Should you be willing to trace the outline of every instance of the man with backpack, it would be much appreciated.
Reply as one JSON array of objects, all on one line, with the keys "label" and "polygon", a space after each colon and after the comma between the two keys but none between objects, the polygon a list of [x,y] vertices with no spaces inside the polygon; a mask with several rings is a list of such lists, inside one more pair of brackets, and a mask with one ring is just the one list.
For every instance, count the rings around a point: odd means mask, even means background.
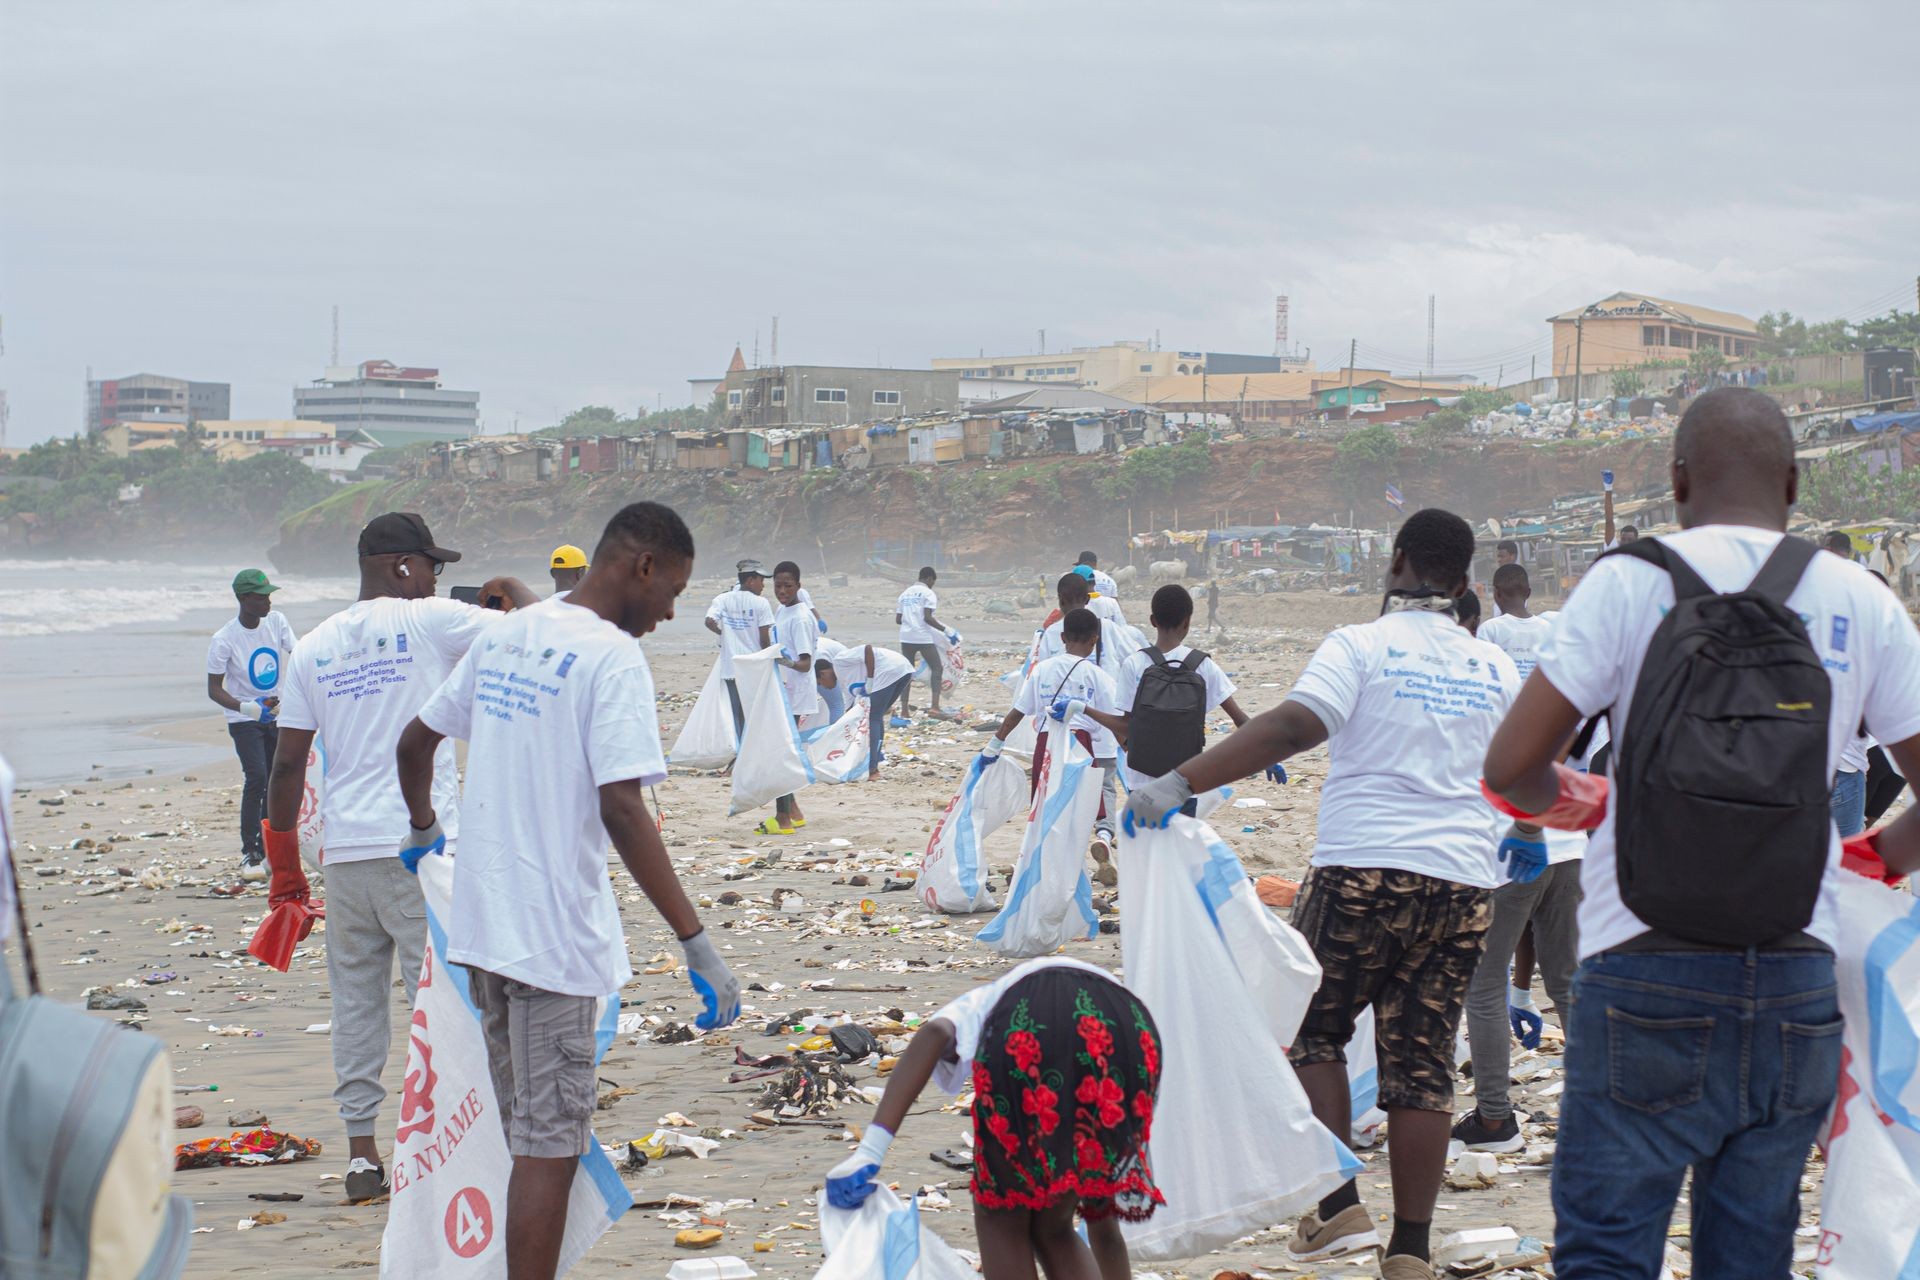
[{"label": "man with backpack", "polygon": [[[1512,841],[1497,845],[1478,777],[1484,748],[1521,684],[1510,658],[1460,628],[1453,611],[1467,584],[1475,549],[1473,531],[1458,515],[1432,508],[1411,514],[1395,535],[1380,618],[1327,636],[1283,703],[1253,719],[1224,741],[1133,791],[1126,825],[1163,825],[1189,798],[1326,743],[1329,756],[1312,865],[1294,907],[1293,922],[1310,943],[1324,973],[1288,1055],[1317,1119],[1338,1136],[1350,1132],[1353,1102],[1344,1058],[1362,1010],[1375,1009],[1380,1102],[1389,1115],[1393,1222],[1380,1274],[1387,1280],[1433,1280],[1429,1234],[1447,1158],[1454,1096],[1454,1045],[1468,986],[1483,948],[1502,860],[1515,856]],[[1302,1217],[1288,1250],[1293,1262],[1310,1262],[1381,1249],[1381,1239],[1351,1179]]]},{"label": "man with backpack", "polygon": [[[1157,589],[1151,600],[1150,623],[1156,628],[1156,644],[1128,655],[1122,662],[1116,682],[1117,704],[1125,721],[1128,753],[1123,770],[1130,793],[1205,750],[1206,717],[1216,709],[1223,711],[1238,728],[1250,719],[1235,700],[1236,687],[1209,654],[1186,645],[1194,610],[1193,598],[1184,586],[1169,583]],[[1266,772],[1277,781],[1285,782],[1285,772],[1276,765]],[[1191,801],[1181,811],[1192,813]]]},{"label": "man with backpack", "polygon": [[[1605,806],[1587,852],[1553,1189],[1557,1274],[1564,1280],[1658,1274],[1674,1202],[1690,1168],[1692,1255],[1699,1276],[1779,1276],[1791,1269],[1804,1158],[1836,1094],[1843,1030],[1835,991],[1833,886],[1843,851],[1828,810],[1829,778],[1862,718],[1904,770],[1920,769],[1920,637],[1895,598],[1861,569],[1783,534],[1799,483],[1790,429],[1778,404],[1751,389],[1721,388],[1703,395],[1686,410],[1674,439],[1671,474],[1681,533],[1632,543],[1595,564],[1560,613],[1535,670],[1487,752],[1484,783],[1517,811],[1573,826]],[[1610,721],[1612,796],[1598,798],[1557,760],[1583,718],[1605,711]],[[1920,868],[1920,819],[1910,813],[1865,841],[1897,873]]]}]

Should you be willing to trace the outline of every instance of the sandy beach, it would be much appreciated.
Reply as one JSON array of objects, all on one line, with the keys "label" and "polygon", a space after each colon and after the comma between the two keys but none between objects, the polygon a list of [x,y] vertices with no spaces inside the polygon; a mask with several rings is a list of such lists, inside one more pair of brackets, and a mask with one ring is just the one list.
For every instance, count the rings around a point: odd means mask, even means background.
[{"label": "sandy beach", "polygon": [[[674,1197],[694,1197],[727,1226],[715,1253],[739,1254],[762,1276],[808,1277],[821,1259],[812,1196],[872,1107],[856,1096],[823,1123],[754,1126],[764,1081],[727,1084],[737,1047],[753,1055],[785,1051],[799,1036],[766,1028],[922,1015],[1008,965],[971,938],[985,918],[929,917],[912,893],[881,889],[890,873],[916,868],[932,827],[985,734],[963,727],[1003,713],[1009,697],[992,676],[1013,667],[1042,611],[987,612],[1010,591],[943,590],[941,615],[967,635],[973,675],[955,700],[968,710],[959,726],[926,721],[891,734],[881,780],[802,792],[808,827],[794,838],[751,837],[752,817],[726,818],[727,784],[719,776],[676,773],[658,792],[669,848],[749,993],[739,1025],[688,1043],[656,1044],[644,1033],[621,1036],[601,1066],[600,1140],[620,1146],[679,1111],[698,1129],[731,1130],[708,1160],[673,1155],[625,1177],[638,1202],[575,1274],[661,1273],[678,1258]],[[304,1276],[378,1266],[386,1206],[343,1203],[344,1137],[334,1108],[327,1036],[309,1029],[329,1021],[323,932],[316,932],[285,976],[247,959],[244,948],[267,903],[263,885],[234,895],[240,774],[230,755],[176,776],[34,786],[17,797],[20,872],[44,979],[52,996],[79,1002],[90,988],[109,987],[144,1001],[146,1011],[117,1014],[168,1043],[178,1083],[219,1087],[177,1099],[203,1109],[207,1122],[182,1140],[249,1127],[229,1118],[262,1112],[274,1128],[323,1142],[320,1157],[288,1165],[181,1172],[175,1186],[193,1197],[198,1227],[188,1274],[209,1276],[257,1267],[269,1247],[277,1275]],[[1329,628],[1374,614],[1373,596],[1230,594],[1222,601],[1228,637],[1195,637],[1231,674],[1250,713],[1274,705]],[[1324,749],[1289,763],[1290,786],[1249,782],[1240,793],[1265,805],[1221,810],[1215,825],[1251,870],[1300,878],[1312,846]],[[932,1187],[930,1223],[951,1242],[972,1247],[967,1174],[934,1164],[929,1153],[963,1147],[968,1118],[930,1090],[902,1134],[886,1173],[905,1193]],[[1433,1239],[1460,1228],[1506,1225],[1550,1241],[1547,1127],[1527,1155],[1505,1160],[1494,1187],[1443,1192]],[[681,976],[658,970],[678,949],[628,876],[610,859],[637,977],[622,995],[660,1025],[684,1022],[696,1008]],[[836,636],[890,642],[893,585],[859,578],[847,587],[814,586]],[[711,659],[704,645],[650,645],[667,743],[685,718]],[[1315,1274],[1285,1261],[1287,1226],[1165,1272],[1206,1277],[1223,1270]],[[1557,1057],[1516,1053],[1517,1105],[1525,1112],[1557,1089]],[[381,1148],[390,1150],[407,1012],[397,979]],[[1377,1150],[1366,1153],[1360,1188],[1376,1216],[1389,1212],[1385,1157]],[[171,740],[224,744],[217,715],[159,729]],[[1071,954],[1117,968],[1120,938],[1106,933]],[[993,840],[995,869],[1010,867],[1020,835],[1010,826]],[[264,1207],[288,1219],[243,1235],[236,1224]],[[878,907],[870,919],[832,920],[866,898]],[[1135,587],[1122,600],[1143,624],[1147,592]],[[262,1206],[254,1193],[300,1193],[300,1202]],[[1371,1268],[1322,1264],[1318,1275],[1372,1274]],[[710,595],[703,581],[686,598],[694,618]],[[853,1067],[860,1084],[883,1084],[869,1068]]]}]

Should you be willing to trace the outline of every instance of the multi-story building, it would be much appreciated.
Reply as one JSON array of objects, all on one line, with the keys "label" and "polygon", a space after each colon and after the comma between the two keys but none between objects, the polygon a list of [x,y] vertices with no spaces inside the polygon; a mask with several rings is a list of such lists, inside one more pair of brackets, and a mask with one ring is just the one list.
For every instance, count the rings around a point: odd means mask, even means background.
[{"label": "multi-story building", "polygon": [[231,384],[195,381],[153,374],[136,374],[129,377],[88,381],[87,430],[93,436],[118,423],[127,422],[184,424],[191,422],[230,417]]},{"label": "multi-story building", "polygon": [[911,417],[955,408],[961,403],[958,375],[951,371],[825,366],[787,365],[730,371],[720,386],[726,410],[725,426],[751,428],[849,425],[889,418]]},{"label": "multi-story building", "polygon": [[1144,380],[1202,373],[1209,370],[1239,373],[1283,372],[1305,368],[1308,363],[1300,357],[1158,350],[1146,341],[1120,341],[1097,347],[1075,347],[1064,353],[966,358],[941,358],[931,361],[936,370],[957,372],[963,380],[987,379],[1032,382],[1065,382],[1107,390]]},{"label": "multi-story building", "polygon": [[1754,359],[1758,354],[1757,322],[1741,315],[1620,291],[1596,303],[1548,318],[1552,334],[1552,373],[1556,377],[1637,367],[1652,362],[1686,361],[1699,349],[1718,350],[1730,363]]},{"label": "multi-story building", "polygon": [[340,437],[362,434],[380,445],[390,447],[426,441],[466,439],[479,433],[478,392],[442,388],[437,368],[399,367],[388,361],[376,360],[349,367],[334,367],[311,386],[294,388],[294,419],[331,423]]}]

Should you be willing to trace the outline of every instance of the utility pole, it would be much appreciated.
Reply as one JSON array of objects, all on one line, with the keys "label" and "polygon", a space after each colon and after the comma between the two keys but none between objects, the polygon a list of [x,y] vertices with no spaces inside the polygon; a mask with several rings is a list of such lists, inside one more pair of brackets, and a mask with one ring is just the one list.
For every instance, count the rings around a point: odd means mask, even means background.
[{"label": "utility pole", "polygon": [[1583,346],[1583,317],[1576,317],[1576,343],[1574,384],[1572,397],[1576,421],[1578,418]]},{"label": "utility pole", "polygon": [[1039,328],[1038,333],[1039,354],[1044,355],[1046,351],[1046,332],[1044,328]]},{"label": "utility pole", "polygon": [[771,322],[769,364],[774,367],[778,367],[779,363],[778,356],[778,316],[774,315]]},{"label": "utility pole", "polygon": [[1432,373],[1434,368],[1435,316],[1435,295],[1429,294],[1427,339],[1425,372]]},{"label": "utility pole", "polygon": [[339,307],[336,303],[332,308],[332,319],[330,367],[338,367],[340,362],[340,352]]},{"label": "utility pole", "polygon": [[1346,387],[1348,394],[1345,419],[1351,422],[1353,406],[1351,394],[1354,380],[1354,366],[1357,349],[1357,339],[1350,339],[1350,351],[1347,372]]}]

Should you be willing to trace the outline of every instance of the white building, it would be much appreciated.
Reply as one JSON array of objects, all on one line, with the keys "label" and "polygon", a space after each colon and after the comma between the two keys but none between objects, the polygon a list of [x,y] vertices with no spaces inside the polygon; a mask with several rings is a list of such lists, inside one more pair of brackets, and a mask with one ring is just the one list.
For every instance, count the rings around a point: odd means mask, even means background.
[{"label": "white building", "polygon": [[294,416],[296,420],[333,423],[339,436],[361,434],[381,446],[397,446],[425,441],[464,440],[479,434],[478,392],[442,388],[438,369],[396,366],[389,361],[377,360],[350,367],[333,367],[312,386],[294,389]]}]

